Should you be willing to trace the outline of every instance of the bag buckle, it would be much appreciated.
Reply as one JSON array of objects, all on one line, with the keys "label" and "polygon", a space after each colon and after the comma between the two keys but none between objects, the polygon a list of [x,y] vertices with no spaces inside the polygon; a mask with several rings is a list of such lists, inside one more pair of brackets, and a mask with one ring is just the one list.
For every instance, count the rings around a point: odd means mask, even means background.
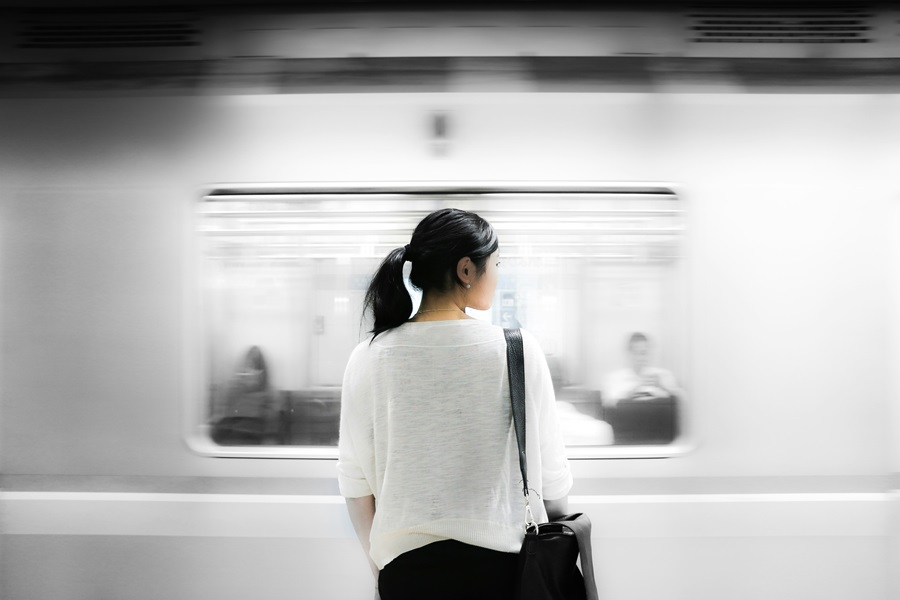
[{"label": "bag buckle", "polygon": [[539,529],[538,523],[535,521],[528,497],[526,495],[525,512],[525,532],[528,533],[532,528],[534,531],[534,533],[538,533]]}]

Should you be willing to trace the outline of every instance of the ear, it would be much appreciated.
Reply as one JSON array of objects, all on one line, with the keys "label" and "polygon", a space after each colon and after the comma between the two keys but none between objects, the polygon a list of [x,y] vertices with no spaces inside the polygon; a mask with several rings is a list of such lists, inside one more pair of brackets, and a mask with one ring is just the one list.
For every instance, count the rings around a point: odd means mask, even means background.
[{"label": "ear", "polygon": [[456,272],[457,278],[464,283],[472,283],[475,272],[474,265],[469,257],[463,257],[458,262]]}]

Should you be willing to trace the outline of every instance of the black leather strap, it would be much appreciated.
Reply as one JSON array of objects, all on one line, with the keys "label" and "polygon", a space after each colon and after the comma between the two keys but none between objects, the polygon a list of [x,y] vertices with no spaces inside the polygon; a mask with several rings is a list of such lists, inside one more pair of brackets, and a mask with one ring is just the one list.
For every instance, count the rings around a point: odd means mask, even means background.
[{"label": "black leather strap", "polygon": [[592,547],[590,542],[591,536],[591,522],[586,515],[579,514],[578,517],[565,523],[568,528],[576,535],[579,549],[579,559],[581,563],[581,570],[584,578],[587,600],[598,600],[598,595],[593,564],[592,553]]},{"label": "black leather strap", "polygon": [[523,483],[523,493],[527,498],[528,492],[525,421],[525,383],[524,350],[522,335],[520,329],[504,329],[507,347],[507,357],[511,404],[514,425],[516,433],[520,467]]}]

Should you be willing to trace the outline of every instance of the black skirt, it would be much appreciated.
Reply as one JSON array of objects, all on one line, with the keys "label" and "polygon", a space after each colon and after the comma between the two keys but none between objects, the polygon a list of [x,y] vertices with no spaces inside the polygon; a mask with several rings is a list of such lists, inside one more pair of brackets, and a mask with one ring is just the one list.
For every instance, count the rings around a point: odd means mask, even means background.
[{"label": "black skirt", "polygon": [[512,600],[519,553],[506,553],[466,544],[455,540],[444,540],[404,553],[389,563],[379,574],[379,591],[381,600],[429,599]]}]

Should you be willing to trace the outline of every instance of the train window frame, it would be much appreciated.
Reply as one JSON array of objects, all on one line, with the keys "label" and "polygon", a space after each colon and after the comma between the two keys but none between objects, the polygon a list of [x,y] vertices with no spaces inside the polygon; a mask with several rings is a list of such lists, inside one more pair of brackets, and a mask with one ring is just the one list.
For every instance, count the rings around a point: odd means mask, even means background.
[{"label": "train window frame", "polygon": [[[586,196],[663,199],[677,201],[680,213],[681,271],[677,284],[682,308],[679,313],[681,340],[678,351],[683,355],[679,379],[689,378],[692,366],[688,322],[690,317],[688,292],[690,275],[688,221],[684,201],[671,183],[619,182],[380,182],[376,183],[212,184],[201,191],[199,202],[192,203],[186,234],[190,257],[185,269],[187,313],[185,332],[185,367],[182,436],[189,449],[198,455],[221,458],[338,459],[337,445],[221,445],[212,440],[209,430],[210,410],[206,400],[210,393],[209,358],[204,350],[209,338],[209,329],[204,320],[204,312],[208,308],[204,280],[207,266],[204,256],[204,208],[215,202],[254,202],[258,200],[296,198],[302,201],[318,197],[334,199],[385,198],[415,201],[431,210],[450,205],[480,213],[478,202],[491,199],[564,197],[568,199]],[[689,400],[678,405],[679,432],[670,443],[621,445],[568,445],[567,454],[570,459],[666,458],[685,454],[696,447],[696,399],[688,385]],[[415,212],[418,220],[426,212]],[[497,224],[498,232],[503,235],[502,225]]]}]

